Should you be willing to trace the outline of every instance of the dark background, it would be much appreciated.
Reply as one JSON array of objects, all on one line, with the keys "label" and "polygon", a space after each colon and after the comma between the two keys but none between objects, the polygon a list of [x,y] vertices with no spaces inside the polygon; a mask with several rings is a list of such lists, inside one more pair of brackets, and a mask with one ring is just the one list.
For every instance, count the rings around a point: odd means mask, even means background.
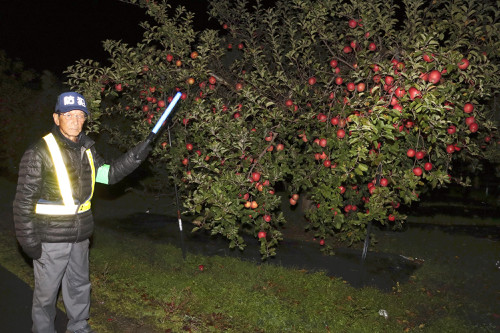
[{"label": "dark background", "polygon": [[[102,62],[108,58],[102,47],[102,41],[107,39],[120,40],[134,45],[142,39],[143,28],[139,27],[139,23],[148,19],[143,8],[116,0],[52,0],[48,1],[32,0],[23,1],[9,0],[1,0],[0,5],[0,48],[6,51],[9,58],[22,60],[26,67],[38,71],[49,70],[58,76],[68,67],[80,59],[93,59]],[[209,19],[207,12],[209,2],[205,0],[172,0],[167,2],[175,9],[180,3],[189,11],[195,13],[194,28],[199,29],[208,26],[212,28],[218,27],[218,23]]]}]

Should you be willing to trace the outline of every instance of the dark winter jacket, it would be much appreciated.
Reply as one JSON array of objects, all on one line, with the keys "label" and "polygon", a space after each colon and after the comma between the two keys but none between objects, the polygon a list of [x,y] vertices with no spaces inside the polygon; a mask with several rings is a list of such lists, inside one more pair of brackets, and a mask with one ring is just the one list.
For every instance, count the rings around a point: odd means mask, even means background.
[{"label": "dark winter jacket", "polygon": [[[35,214],[35,206],[40,199],[55,202],[63,202],[54,165],[47,145],[44,139],[41,139],[25,151],[20,164],[17,188],[13,209],[16,237],[24,250],[32,259],[38,259],[41,254],[41,243],[78,242],[88,239],[92,235],[94,227],[93,218],[91,210],[82,213],[71,215],[45,215]],[[58,127],[54,126],[52,132],[60,148],[64,163],[67,169],[72,189],[73,198],[83,204],[91,194],[92,188],[92,176],[91,167],[85,150],[90,149],[92,153],[96,172],[101,167],[109,168],[107,183],[114,184],[137,168],[146,157],[150,147],[145,144],[140,144],[129,151],[112,163],[105,165],[104,159],[97,154],[94,145],[94,141],[83,133],[80,134],[78,142],[73,142],[62,135]]]}]

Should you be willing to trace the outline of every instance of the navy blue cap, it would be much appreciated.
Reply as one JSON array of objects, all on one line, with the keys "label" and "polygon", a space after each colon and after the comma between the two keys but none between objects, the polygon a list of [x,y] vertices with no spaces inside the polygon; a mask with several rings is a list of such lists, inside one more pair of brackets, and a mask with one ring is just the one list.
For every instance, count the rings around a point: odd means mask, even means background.
[{"label": "navy blue cap", "polygon": [[88,115],[90,115],[89,111],[88,111],[86,102],[84,98],[81,94],[74,92],[66,92],[58,95],[57,102],[55,108],[55,113],[65,113],[74,110],[80,110],[84,112]]}]

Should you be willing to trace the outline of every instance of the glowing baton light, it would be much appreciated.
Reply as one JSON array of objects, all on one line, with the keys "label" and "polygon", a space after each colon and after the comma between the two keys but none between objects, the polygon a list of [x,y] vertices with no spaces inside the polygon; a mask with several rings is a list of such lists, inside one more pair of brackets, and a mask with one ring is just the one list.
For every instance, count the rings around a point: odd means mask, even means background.
[{"label": "glowing baton light", "polygon": [[164,112],[156,124],[152,131],[156,135],[158,131],[173,109],[180,98],[181,96],[181,92],[177,92],[173,99],[172,100],[169,104]]},{"label": "glowing baton light", "polygon": [[181,92],[177,92],[175,96],[174,96],[172,100],[167,107],[158,121],[155,125],[152,131],[149,135],[146,140],[150,142],[157,133],[161,127],[172,111],[182,94]]}]

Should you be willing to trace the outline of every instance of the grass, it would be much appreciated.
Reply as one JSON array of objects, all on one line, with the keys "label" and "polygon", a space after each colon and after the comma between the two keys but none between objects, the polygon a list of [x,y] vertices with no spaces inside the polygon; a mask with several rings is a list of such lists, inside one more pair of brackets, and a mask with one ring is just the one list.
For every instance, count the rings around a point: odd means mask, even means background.
[{"label": "grass", "polygon": [[[135,332],[388,332],[495,332],[494,316],[498,314],[498,270],[494,265],[499,252],[499,243],[467,236],[451,236],[435,230],[427,231],[407,230],[402,238],[392,233],[380,233],[378,250],[422,258],[426,261],[405,284],[398,284],[390,294],[371,288],[355,289],[340,279],[323,274],[283,268],[263,263],[259,265],[234,258],[188,254],[184,261],[180,249],[166,244],[157,244],[148,239],[129,236],[108,229],[97,228],[91,248],[92,309],[91,325],[99,332],[126,332],[133,327],[140,330]],[[31,266],[24,264],[12,233],[6,232],[0,235],[0,264],[33,286]],[[388,312],[387,320],[378,313],[382,308]],[[431,244],[441,244],[439,254]],[[491,267],[484,267],[485,263],[490,263]]]}]

